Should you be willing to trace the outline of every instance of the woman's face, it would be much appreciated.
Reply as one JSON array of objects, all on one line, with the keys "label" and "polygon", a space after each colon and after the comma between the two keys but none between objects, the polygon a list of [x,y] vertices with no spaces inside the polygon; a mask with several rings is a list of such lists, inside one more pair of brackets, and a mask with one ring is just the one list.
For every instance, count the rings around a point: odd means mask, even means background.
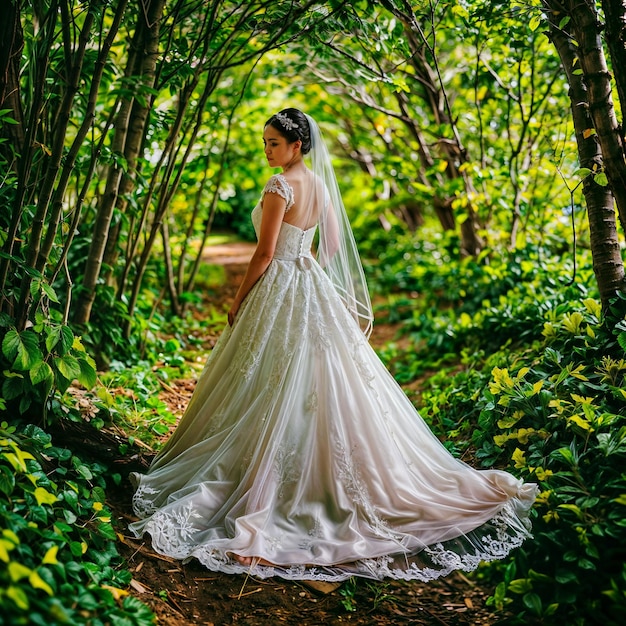
[{"label": "woman's face", "polygon": [[289,143],[287,139],[277,129],[270,125],[265,127],[263,135],[264,151],[270,167],[283,167],[290,163],[294,158],[300,145],[299,141]]}]

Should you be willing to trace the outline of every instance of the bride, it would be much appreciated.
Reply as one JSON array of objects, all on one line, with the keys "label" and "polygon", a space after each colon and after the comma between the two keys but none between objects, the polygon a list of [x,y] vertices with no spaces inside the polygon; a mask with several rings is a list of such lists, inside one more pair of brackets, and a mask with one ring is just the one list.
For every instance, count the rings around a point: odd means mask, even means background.
[{"label": "bride", "polygon": [[[528,514],[538,489],[500,470],[476,470],[453,457],[432,433],[366,341],[373,318],[363,272],[325,145],[314,119],[291,107],[270,117],[262,135],[268,164],[283,171],[270,178],[251,216],[259,242],[228,315],[229,323],[209,357],[190,402],[175,432],[154,460],[147,474],[130,476],[136,488],[132,504],[140,520],[129,525],[136,537],[149,532],[155,551],[181,559],[196,558],[210,570],[303,580],[341,581],[352,576],[429,581],[457,569],[472,570],[482,561],[502,558],[529,536]],[[310,167],[302,158],[311,155]]]}]

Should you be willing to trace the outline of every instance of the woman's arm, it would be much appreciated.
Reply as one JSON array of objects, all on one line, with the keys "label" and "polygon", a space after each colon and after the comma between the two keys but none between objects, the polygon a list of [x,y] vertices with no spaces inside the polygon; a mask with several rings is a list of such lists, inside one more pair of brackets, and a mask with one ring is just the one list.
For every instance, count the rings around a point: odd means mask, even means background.
[{"label": "woman's arm", "polygon": [[273,257],[278,236],[285,212],[286,202],[278,193],[266,193],[263,198],[261,227],[257,246],[248,266],[245,276],[238,290],[228,315],[228,321],[231,326],[243,301],[255,284],[267,269]]}]

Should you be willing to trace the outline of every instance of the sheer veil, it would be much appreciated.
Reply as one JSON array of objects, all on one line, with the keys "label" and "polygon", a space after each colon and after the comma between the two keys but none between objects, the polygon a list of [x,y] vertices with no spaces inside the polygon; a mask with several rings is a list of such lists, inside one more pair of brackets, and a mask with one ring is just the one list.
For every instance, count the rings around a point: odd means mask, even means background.
[{"label": "sheer veil", "polygon": [[318,261],[329,277],[346,306],[360,326],[366,337],[371,333],[373,321],[373,312],[362,265],[350,224],[342,199],[328,150],[318,125],[312,117],[305,115],[310,127],[311,147],[309,155],[311,162],[310,167],[316,178],[321,184],[314,187],[324,193],[323,202],[316,201],[317,206],[323,207],[319,215],[319,224]]}]

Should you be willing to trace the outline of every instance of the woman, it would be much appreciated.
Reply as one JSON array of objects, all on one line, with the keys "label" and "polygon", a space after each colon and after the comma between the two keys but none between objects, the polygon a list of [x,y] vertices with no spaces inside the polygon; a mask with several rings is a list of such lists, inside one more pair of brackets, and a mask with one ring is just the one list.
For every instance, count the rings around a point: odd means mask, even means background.
[{"label": "woman", "polygon": [[[352,576],[430,580],[457,569],[472,570],[483,560],[500,559],[529,536],[527,516],[537,489],[500,470],[477,471],[451,456],[434,436],[366,341],[372,316],[363,273],[325,146],[316,123],[297,109],[285,109],[268,119],[263,136],[268,164],[283,171],[270,178],[251,216],[259,242],[228,316],[229,324],[214,348],[180,424],[144,476],[133,475],[137,488],[132,504],[141,520],[129,526],[137,536],[149,532],[156,551],[181,559],[195,557],[211,570],[231,573],[248,572],[261,577],[277,575],[289,579],[339,581]],[[302,157],[311,152],[310,169]]]}]

